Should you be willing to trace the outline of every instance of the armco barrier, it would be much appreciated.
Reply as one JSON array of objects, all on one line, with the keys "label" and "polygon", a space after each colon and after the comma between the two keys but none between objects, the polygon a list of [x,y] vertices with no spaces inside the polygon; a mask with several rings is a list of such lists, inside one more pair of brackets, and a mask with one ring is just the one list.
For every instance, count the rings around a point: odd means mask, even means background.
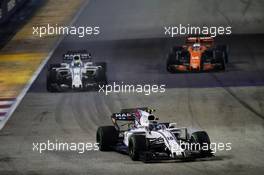
[{"label": "armco barrier", "polygon": [[28,0],[0,0],[0,24],[4,22],[8,21],[8,20],[11,16],[11,15],[15,13],[18,8],[22,5],[23,5],[24,2]]}]

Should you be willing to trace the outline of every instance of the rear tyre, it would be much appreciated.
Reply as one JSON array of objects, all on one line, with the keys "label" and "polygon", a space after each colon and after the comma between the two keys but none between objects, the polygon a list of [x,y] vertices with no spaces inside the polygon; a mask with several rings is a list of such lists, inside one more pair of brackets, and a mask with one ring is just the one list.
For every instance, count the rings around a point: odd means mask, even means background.
[{"label": "rear tyre", "polygon": [[167,71],[171,73],[174,73],[174,71],[171,67],[171,65],[175,64],[175,58],[176,60],[175,55],[176,54],[172,54],[172,53],[168,55],[166,66]]},{"label": "rear tyre", "polygon": [[225,45],[221,45],[217,46],[217,49],[222,51],[224,56],[223,56],[225,63],[228,63],[229,60],[228,55],[228,47]]},{"label": "rear tyre", "polygon": [[[212,152],[210,148],[210,143],[211,145],[210,139],[208,135],[205,131],[198,131],[193,133],[192,133],[190,141],[192,143],[199,144],[199,148],[200,154],[201,157],[205,157],[212,156]],[[191,149],[197,149],[197,147],[193,148]]]},{"label": "rear tyre", "polygon": [[52,85],[55,84],[56,80],[56,72],[55,72],[51,70],[48,72],[46,83],[46,85],[47,91],[52,92],[58,92],[58,89]]},{"label": "rear tyre", "polygon": [[105,73],[107,70],[107,63],[105,62],[96,62],[95,65],[97,66],[101,66]]},{"label": "rear tyre", "polygon": [[129,139],[129,155],[133,161],[138,161],[140,157],[140,155],[144,153],[145,150],[146,152],[146,137],[143,135],[132,135]]},{"label": "rear tyre", "polygon": [[177,72],[175,71],[176,70],[171,67],[173,65],[177,65],[179,64],[178,61],[178,56],[182,49],[181,47],[173,47],[171,50],[171,51],[167,58],[166,68],[168,72],[173,73]]},{"label": "rear tyre", "polygon": [[217,49],[213,52],[215,53],[213,54],[215,58],[214,58],[219,64],[220,62],[220,66],[216,68],[218,69],[216,70],[223,71],[224,71],[226,67],[225,54],[225,52],[221,50]]},{"label": "rear tyre", "polygon": [[189,63],[190,61],[190,56],[189,51],[183,48],[183,47],[176,46],[172,48],[167,60],[167,71],[173,73],[179,72],[178,71],[174,69],[176,68],[171,68],[171,65],[185,65]]},{"label": "rear tyre", "polygon": [[98,128],[96,138],[99,148],[100,151],[111,151],[116,144],[118,140],[118,132],[114,126],[103,126]]},{"label": "rear tyre", "polygon": [[218,69],[221,71],[225,71],[226,67],[226,63],[224,59],[221,59],[221,67]]},{"label": "rear tyre", "polygon": [[101,66],[101,67],[98,71],[97,75],[96,76],[97,82],[98,80],[98,85],[106,85],[107,83],[107,78],[106,74],[107,66],[105,62],[100,62],[96,63],[97,66]]},{"label": "rear tyre", "polygon": [[61,64],[50,64],[48,67],[47,78],[46,83],[46,87],[47,91],[52,92],[56,92],[60,91],[55,87],[51,84],[56,84],[56,74],[57,74],[55,70],[52,69],[55,68],[60,68],[61,66]]}]

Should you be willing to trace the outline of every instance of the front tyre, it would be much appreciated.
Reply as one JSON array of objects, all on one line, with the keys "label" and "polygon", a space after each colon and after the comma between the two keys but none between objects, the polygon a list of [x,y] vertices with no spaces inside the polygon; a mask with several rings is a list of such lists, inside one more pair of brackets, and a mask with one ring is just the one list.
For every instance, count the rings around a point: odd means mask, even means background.
[{"label": "front tyre", "polygon": [[[212,156],[212,152],[210,148],[210,143],[211,145],[210,139],[208,135],[205,131],[199,131],[192,133],[190,142],[195,144],[198,145],[199,145],[199,150],[201,158],[202,157],[207,157]],[[191,149],[196,150],[197,150],[197,147]]]},{"label": "front tyre", "polygon": [[129,139],[129,155],[133,161],[138,161],[140,157],[141,154],[145,151],[146,151],[146,137],[143,135],[132,135]]},{"label": "front tyre", "polygon": [[112,150],[115,145],[116,145],[118,138],[118,132],[114,126],[103,126],[98,128],[96,138],[99,148],[100,151],[108,151]]},{"label": "front tyre", "polygon": [[46,83],[46,87],[47,91],[52,92],[58,92],[58,89],[57,88],[53,86],[54,82],[56,82],[56,72],[55,72],[51,70],[50,73],[49,71],[47,76]]}]

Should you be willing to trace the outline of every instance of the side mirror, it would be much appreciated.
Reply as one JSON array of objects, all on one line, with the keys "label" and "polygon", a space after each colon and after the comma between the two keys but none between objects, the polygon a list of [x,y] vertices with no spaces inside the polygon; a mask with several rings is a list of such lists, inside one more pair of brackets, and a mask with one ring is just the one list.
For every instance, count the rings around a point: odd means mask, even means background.
[{"label": "side mirror", "polygon": [[169,128],[176,128],[177,127],[177,123],[170,123],[169,126]]}]

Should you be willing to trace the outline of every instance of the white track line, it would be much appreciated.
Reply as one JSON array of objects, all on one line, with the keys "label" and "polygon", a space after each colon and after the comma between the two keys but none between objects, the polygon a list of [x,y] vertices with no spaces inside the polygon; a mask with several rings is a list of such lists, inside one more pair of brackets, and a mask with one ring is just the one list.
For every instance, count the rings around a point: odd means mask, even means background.
[{"label": "white track line", "polygon": [[[56,43],[54,48],[50,51],[47,57],[43,60],[41,64],[36,71],[35,71],[30,80],[23,89],[20,93],[16,99],[16,100],[10,109],[7,113],[5,117],[1,122],[0,120],[0,130],[3,128],[18,106],[26,94],[29,89],[36,79],[44,67],[55,51],[61,42],[65,37],[66,36],[61,36]],[[87,1],[85,0],[85,1],[81,8],[75,16],[71,22],[70,25],[74,25],[73,24],[79,17],[82,12],[88,4],[91,1]]]}]

